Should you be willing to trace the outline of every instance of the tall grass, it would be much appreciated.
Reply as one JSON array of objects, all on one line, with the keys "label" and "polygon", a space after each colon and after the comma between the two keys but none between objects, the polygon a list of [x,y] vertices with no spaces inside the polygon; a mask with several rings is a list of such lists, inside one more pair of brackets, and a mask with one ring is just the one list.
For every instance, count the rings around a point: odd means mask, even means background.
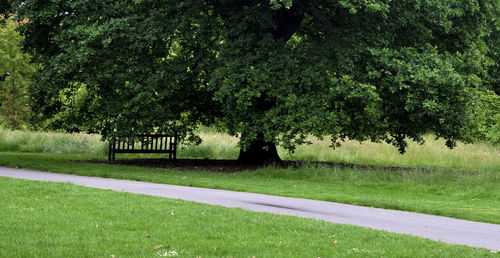
[{"label": "tall grass", "polygon": [[[500,148],[485,143],[465,144],[459,143],[457,147],[451,150],[446,147],[443,140],[436,140],[431,136],[425,136],[426,142],[423,146],[410,141],[405,155],[400,155],[394,146],[384,143],[379,143],[348,141],[344,142],[341,147],[334,149],[330,148],[330,141],[310,138],[312,144],[299,146],[293,154],[279,147],[280,156],[286,160],[325,161],[330,162],[385,166],[420,167],[466,171],[500,171]],[[107,143],[102,141],[100,135],[54,133],[23,131],[15,131],[0,129],[0,151],[39,152],[105,155],[107,151]],[[199,145],[181,145],[178,149],[178,158],[236,159],[239,153],[238,138],[210,128],[201,128],[197,133],[204,141]],[[158,157],[145,155],[125,155],[122,157]]]},{"label": "tall grass", "polygon": [[214,159],[237,159],[239,152],[239,147],[237,146],[238,138],[231,136],[226,133],[217,131],[210,128],[201,128],[196,134],[201,137],[203,141],[200,145],[181,145],[179,149],[178,149],[180,157],[205,158]]},{"label": "tall grass", "polygon": [[64,153],[85,154],[105,154],[107,150],[107,144],[100,140],[100,136],[81,133],[70,134],[50,132],[41,132],[0,129],[0,151],[34,152]]},{"label": "tall grass", "polygon": [[[349,140],[343,142],[341,147],[334,148],[328,147],[332,144],[327,140],[321,140],[310,137],[312,144],[299,146],[294,153],[290,153],[282,148],[278,148],[281,159],[290,160],[319,161],[354,164],[427,168],[442,168],[465,171],[493,171],[500,172],[500,148],[483,142],[472,144],[459,143],[454,149],[450,149],[445,146],[445,141],[441,139],[435,140],[433,136],[429,135],[424,137],[426,142],[422,145],[410,141],[405,155],[400,154],[394,146],[386,143],[361,142]],[[180,150],[180,156],[199,158],[237,159],[239,153],[238,138],[210,129],[201,128],[199,135],[203,140],[203,144],[196,146],[182,146]]]},{"label": "tall grass", "polygon": [[460,143],[453,149],[446,148],[444,139],[435,140],[433,136],[428,135],[424,137],[426,141],[424,145],[420,145],[414,142],[409,142],[407,150],[405,154],[400,154],[394,146],[386,143],[380,143],[349,141],[344,142],[341,147],[334,149],[329,147],[330,143],[327,141],[313,140],[313,144],[309,145],[300,146],[294,154],[283,153],[282,155],[285,159],[302,160],[329,161],[343,163],[350,163],[365,164],[385,166],[421,167],[436,168],[447,168],[455,170],[480,171],[500,171],[500,148],[484,143],[466,144]]}]

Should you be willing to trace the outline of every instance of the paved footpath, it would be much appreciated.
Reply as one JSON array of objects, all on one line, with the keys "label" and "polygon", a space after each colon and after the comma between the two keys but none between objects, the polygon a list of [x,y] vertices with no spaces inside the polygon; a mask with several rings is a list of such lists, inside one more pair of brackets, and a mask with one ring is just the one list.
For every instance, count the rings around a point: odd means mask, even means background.
[{"label": "paved footpath", "polygon": [[161,184],[124,180],[91,177],[33,171],[0,167],[0,176],[43,181],[66,182],[89,187],[169,198],[234,208],[242,208],[248,210],[317,219],[340,224],[348,224],[392,232],[412,235],[453,244],[469,245],[475,247],[481,247],[500,252],[500,225],[468,221],[438,216],[391,210],[358,206],[322,201],[274,196],[259,194]]}]

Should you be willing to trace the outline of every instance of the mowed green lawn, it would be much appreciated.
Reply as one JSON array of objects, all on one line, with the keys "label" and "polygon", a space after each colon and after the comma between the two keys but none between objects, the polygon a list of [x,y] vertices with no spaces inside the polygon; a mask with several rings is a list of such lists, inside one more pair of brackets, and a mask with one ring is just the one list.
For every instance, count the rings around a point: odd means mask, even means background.
[{"label": "mowed green lawn", "polygon": [[322,167],[307,167],[288,169],[269,167],[257,170],[229,174],[205,172],[176,171],[127,166],[75,162],[70,159],[92,158],[96,156],[60,154],[14,153],[1,152],[0,157],[0,165],[80,175],[126,179],[159,183],[163,183],[269,194],[322,200],[385,208],[418,212],[500,224],[500,174],[496,172],[466,173],[445,171],[419,172],[406,172],[387,170],[376,170]]},{"label": "mowed green lawn", "polygon": [[446,244],[415,237],[384,232],[344,225],[338,225],[314,220],[252,212],[147,196],[87,188],[61,183],[38,182],[0,177],[0,256],[5,257],[143,257],[175,255],[189,257],[212,257],[216,256],[237,257],[330,257],[338,256],[378,257],[498,257],[496,253],[483,249]]}]

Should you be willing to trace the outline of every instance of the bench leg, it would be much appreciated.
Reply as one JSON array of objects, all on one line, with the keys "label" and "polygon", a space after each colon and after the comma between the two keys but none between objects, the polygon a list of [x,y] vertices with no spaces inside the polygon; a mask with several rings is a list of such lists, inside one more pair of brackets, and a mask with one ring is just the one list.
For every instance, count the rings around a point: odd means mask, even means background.
[{"label": "bench leg", "polygon": [[108,161],[111,162],[112,160],[111,161],[112,157],[112,151],[111,142],[109,143],[108,152]]},{"label": "bench leg", "polygon": [[109,145],[108,154],[108,161],[110,162],[114,162],[115,160],[115,147],[116,149],[115,144],[116,144],[115,141],[110,141]]}]

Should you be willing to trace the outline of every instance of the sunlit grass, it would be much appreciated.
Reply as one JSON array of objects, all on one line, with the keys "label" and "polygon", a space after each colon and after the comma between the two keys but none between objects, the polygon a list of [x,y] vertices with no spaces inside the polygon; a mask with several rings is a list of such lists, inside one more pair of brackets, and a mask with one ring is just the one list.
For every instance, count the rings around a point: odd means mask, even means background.
[{"label": "sunlit grass", "polygon": [[[492,254],[478,249],[443,245],[435,242],[373,231],[368,236],[363,229],[306,220],[233,210],[155,198],[87,189],[62,184],[28,183],[0,178],[0,256],[15,257],[40,256],[134,256],[151,256],[164,249],[182,251],[184,256],[298,256],[440,256],[484,256]],[[97,135],[52,133],[0,130],[0,165],[63,173],[242,191],[322,200],[425,213],[500,224],[500,148],[482,143],[467,145],[461,144],[454,150],[447,149],[442,140],[436,141],[429,135],[425,145],[410,143],[406,154],[400,155],[394,147],[387,144],[363,143],[348,140],[338,149],[329,148],[330,142],[310,138],[313,144],[301,146],[292,154],[280,149],[281,158],[288,160],[323,161],[383,166],[422,167],[435,168],[432,172],[408,172],[379,169],[369,170],[320,166],[308,166],[292,169],[283,169],[270,166],[262,169],[231,174],[165,170],[104,164],[93,164],[70,161],[77,159],[106,159],[107,144]],[[209,128],[203,128],[198,132],[204,142],[199,146],[180,145],[178,158],[236,159],[239,151],[236,138]],[[160,207],[185,212],[183,220],[172,222],[164,219],[170,214],[154,211]],[[331,232],[347,241],[332,246],[325,238]],[[96,221],[105,221],[99,225],[107,231],[94,231],[87,227]],[[117,158],[162,157],[153,155],[125,155]],[[216,237],[223,231],[228,238]],[[38,202],[44,195],[52,198]],[[200,219],[201,212],[210,215]],[[150,241],[145,232],[157,241]]]},{"label": "sunlit grass", "polygon": [[105,142],[100,141],[101,137],[98,135],[92,135],[81,133],[68,134],[64,133],[48,132],[42,132],[13,130],[0,129],[0,151],[38,152],[61,153],[92,154],[105,154],[108,148]]},{"label": "sunlit grass", "polygon": [[[446,147],[443,140],[436,140],[431,136],[425,136],[426,144],[420,145],[410,141],[406,153],[401,155],[394,146],[384,143],[380,143],[349,141],[343,142],[341,147],[335,149],[331,148],[329,140],[321,140],[310,138],[312,144],[299,146],[293,154],[279,147],[279,152],[282,159],[289,160],[324,161],[329,162],[370,165],[429,168],[479,172],[484,171],[500,171],[500,148],[484,143],[467,144],[459,143],[457,147],[451,150]],[[104,155],[107,150],[107,143],[102,142],[100,135],[54,133],[23,131],[0,130],[0,151],[41,152]],[[237,159],[239,153],[238,138],[210,128],[201,128],[197,133],[203,140],[202,145],[181,145],[178,149],[178,158]],[[118,155],[125,158],[136,157],[145,158],[159,156],[143,155]]]},{"label": "sunlit grass", "polygon": [[[282,159],[289,160],[324,161],[329,162],[371,165],[447,169],[463,171],[500,171],[500,148],[481,142],[473,144],[458,143],[458,146],[453,149],[447,148],[443,139],[436,140],[431,136],[425,136],[426,143],[421,145],[409,140],[409,145],[405,154],[400,154],[394,146],[386,143],[361,142],[349,140],[343,142],[341,147],[331,148],[331,142],[325,139],[321,140],[310,137],[311,144],[299,146],[294,153],[290,153],[282,148],[278,149]],[[180,152],[180,156],[199,158],[224,159],[236,159],[239,153],[238,138],[210,130],[205,131],[201,130],[199,134],[204,142],[198,146],[182,146]]]},{"label": "sunlit grass", "polygon": [[0,166],[17,167],[51,172],[133,180],[160,183],[240,191],[329,201],[439,215],[464,219],[500,224],[500,173],[496,172],[465,173],[444,171],[422,172],[407,172],[377,169],[363,169],[320,166],[309,166],[285,169],[270,166],[262,169],[232,173],[213,173],[202,171],[178,171],[128,166],[70,161],[76,159],[96,158],[95,156],[40,153],[16,153],[0,152]]},{"label": "sunlit grass", "polygon": [[386,143],[380,143],[349,141],[342,143],[342,146],[332,150],[328,141],[313,140],[313,144],[309,145],[300,146],[294,154],[290,155],[285,154],[281,155],[287,159],[302,160],[329,161],[343,163],[365,164],[385,166],[419,167],[438,168],[445,168],[466,171],[500,171],[500,148],[484,143],[467,144],[459,143],[456,148],[450,149],[445,146],[444,139],[436,140],[431,136],[425,136],[426,143],[422,145],[410,141],[406,153],[401,155],[394,146]]},{"label": "sunlit grass", "polygon": [[204,128],[198,131],[198,135],[204,141],[199,145],[181,145],[179,149],[179,157],[192,157],[199,158],[222,159],[238,159],[239,149],[237,145],[239,138],[231,136],[226,133],[216,131],[209,128]]},{"label": "sunlit grass", "polygon": [[0,177],[0,256],[5,257],[153,257],[170,255],[184,257],[342,257],[346,256],[367,257],[494,257],[495,253],[479,248],[451,245],[415,237],[344,225],[339,225],[315,220],[253,212],[148,196],[94,189],[59,183],[38,182]]}]

